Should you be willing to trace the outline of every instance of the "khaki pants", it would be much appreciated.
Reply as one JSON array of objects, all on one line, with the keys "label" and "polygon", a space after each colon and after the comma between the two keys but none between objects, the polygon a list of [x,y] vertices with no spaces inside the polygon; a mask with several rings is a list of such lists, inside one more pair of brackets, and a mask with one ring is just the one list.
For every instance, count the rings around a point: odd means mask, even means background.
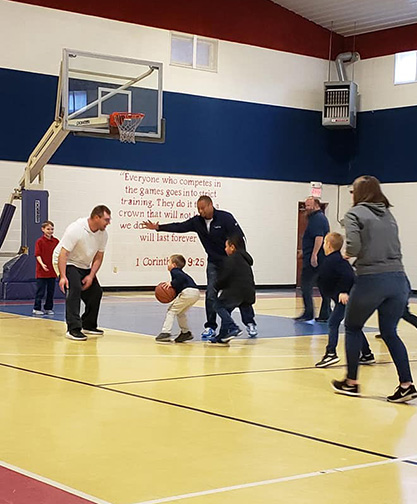
[{"label": "khaki pants", "polygon": [[196,303],[200,296],[199,290],[195,288],[186,288],[177,296],[169,307],[166,316],[161,333],[171,333],[175,317],[177,317],[178,323],[182,333],[188,332],[189,328],[186,313],[189,308]]}]

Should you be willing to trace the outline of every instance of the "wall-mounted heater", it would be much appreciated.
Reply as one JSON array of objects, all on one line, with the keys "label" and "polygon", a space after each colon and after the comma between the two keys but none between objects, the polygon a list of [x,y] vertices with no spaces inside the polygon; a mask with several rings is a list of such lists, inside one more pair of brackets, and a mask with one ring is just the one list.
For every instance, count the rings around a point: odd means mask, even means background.
[{"label": "wall-mounted heater", "polygon": [[356,83],[347,80],[345,67],[345,63],[353,63],[359,59],[359,53],[342,53],[336,59],[336,67],[340,81],[328,82],[324,82],[324,105],[322,117],[322,125],[329,128],[356,128],[358,89]]}]

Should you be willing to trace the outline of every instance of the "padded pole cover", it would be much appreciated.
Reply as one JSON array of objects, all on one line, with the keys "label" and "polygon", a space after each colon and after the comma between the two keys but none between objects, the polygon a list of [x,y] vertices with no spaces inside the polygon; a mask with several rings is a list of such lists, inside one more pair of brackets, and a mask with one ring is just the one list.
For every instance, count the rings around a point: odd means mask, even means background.
[{"label": "padded pole cover", "polygon": [[2,213],[0,217],[0,248],[2,246],[7,234],[9,228],[11,223],[12,218],[16,209],[14,205],[6,203],[3,208]]}]

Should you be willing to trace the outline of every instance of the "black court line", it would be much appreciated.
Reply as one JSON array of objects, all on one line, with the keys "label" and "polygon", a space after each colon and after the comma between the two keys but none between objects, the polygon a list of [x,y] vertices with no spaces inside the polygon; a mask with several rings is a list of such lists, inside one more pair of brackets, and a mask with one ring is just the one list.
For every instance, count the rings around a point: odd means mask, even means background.
[{"label": "black court line", "polygon": [[[281,368],[258,370],[240,371],[216,373],[211,373],[196,375],[191,375],[175,377],[136,380],[117,382],[113,382],[97,384],[100,387],[106,387],[114,385],[122,385],[146,383],[176,381],[199,378],[223,376],[232,376],[237,375],[269,373],[293,371],[335,369],[341,369],[346,367],[346,364],[338,364],[340,365],[335,365],[325,368],[318,368],[315,366],[295,367],[287,368]],[[393,361],[383,361],[375,363],[375,365],[393,365]],[[417,362],[417,358],[413,360],[409,360],[409,362]]]},{"label": "black court line", "polygon": [[[333,446],[390,460],[397,460],[399,457],[337,442],[322,438],[265,424],[224,414],[202,409],[173,402],[141,395],[106,387],[100,386],[79,380],[64,377],[8,364],[0,363],[0,366],[42,376],[48,377],[97,389],[98,390],[107,391],[127,396],[141,399],[159,404],[173,407],[231,421],[294,436],[300,438]],[[409,460],[404,460],[401,462],[417,466],[417,461]]]}]

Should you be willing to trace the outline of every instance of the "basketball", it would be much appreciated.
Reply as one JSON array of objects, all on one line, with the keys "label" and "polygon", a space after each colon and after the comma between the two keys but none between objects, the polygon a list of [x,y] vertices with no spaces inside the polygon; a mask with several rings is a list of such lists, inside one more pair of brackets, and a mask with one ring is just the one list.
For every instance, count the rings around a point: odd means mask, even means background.
[{"label": "basketball", "polygon": [[170,302],[173,301],[176,296],[176,292],[175,289],[171,286],[166,287],[164,282],[161,282],[156,286],[155,291],[155,296],[158,301],[165,304]]}]

